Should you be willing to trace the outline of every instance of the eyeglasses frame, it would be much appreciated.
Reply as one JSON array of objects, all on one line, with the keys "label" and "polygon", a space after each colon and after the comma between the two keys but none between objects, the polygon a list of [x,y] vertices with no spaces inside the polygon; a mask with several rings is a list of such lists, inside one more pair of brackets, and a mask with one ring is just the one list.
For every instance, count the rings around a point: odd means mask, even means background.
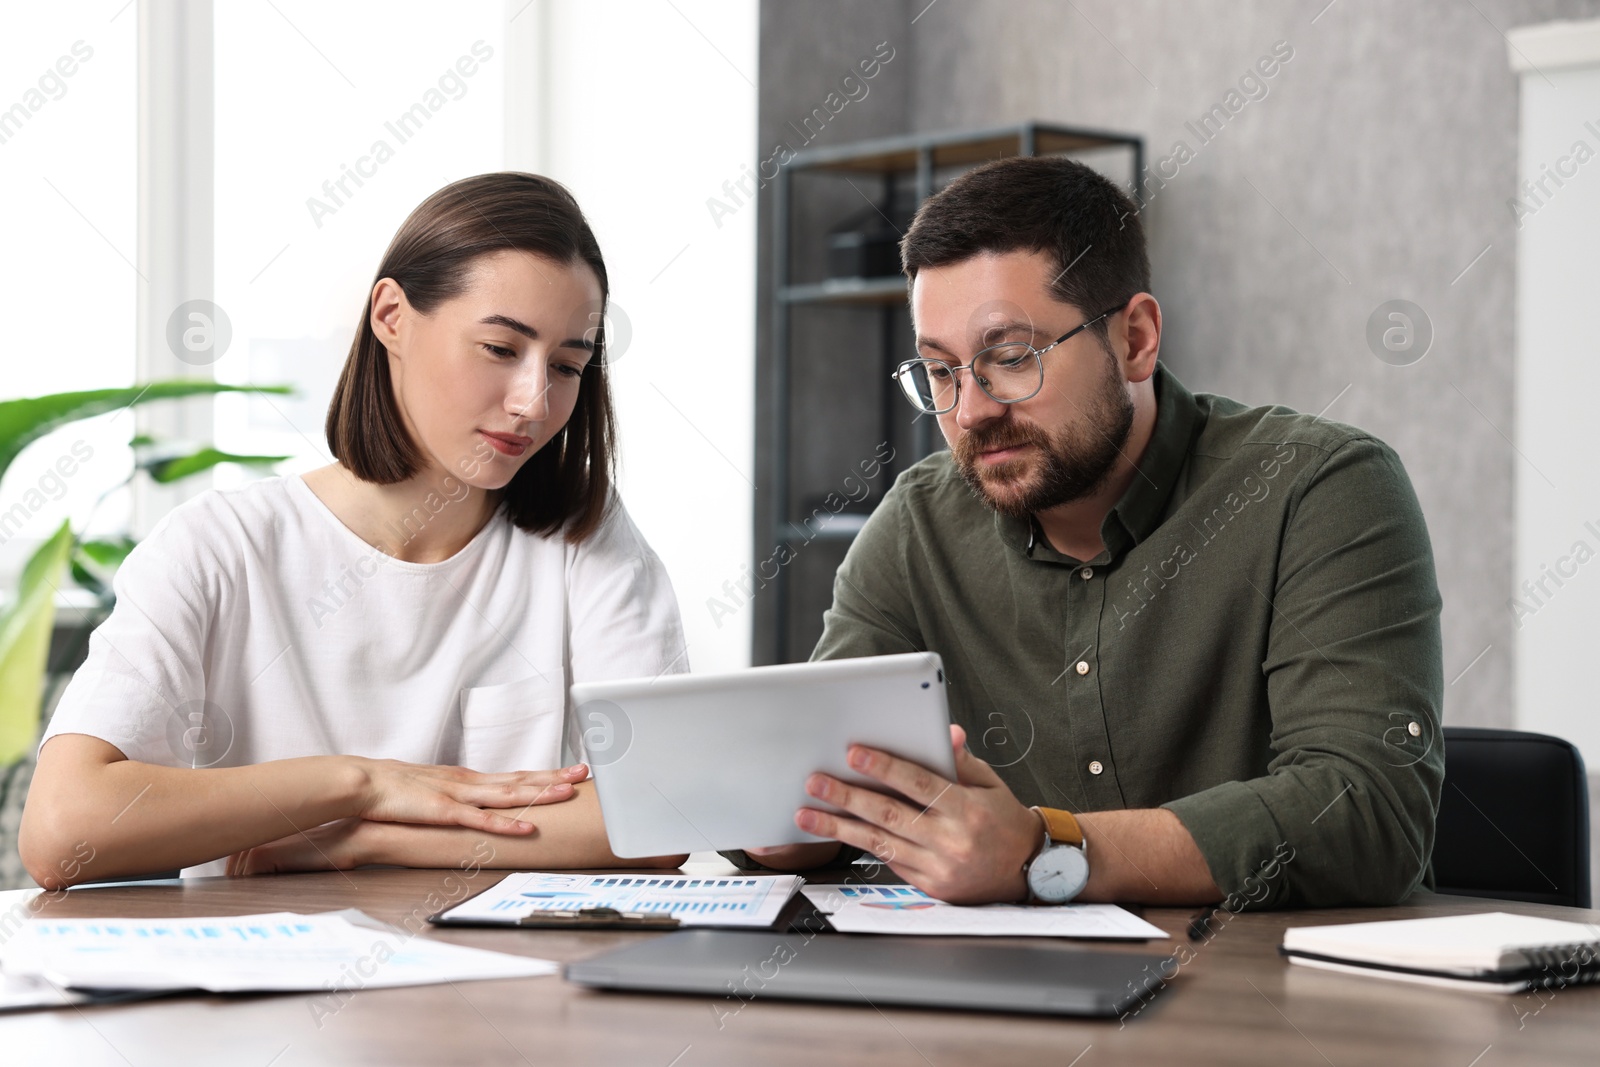
[{"label": "eyeglasses frame", "polygon": [[[947,413],[959,406],[960,388],[959,370],[967,370],[985,394],[997,403],[1006,404],[1020,403],[1034,397],[1042,390],[1044,383],[1043,355],[1102,320],[1124,309],[1125,302],[1103,312],[1073,328],[1042,348],[1034,348],[1030,343],[1022,341],[1007,341],[988,346],[978,351],[967,364],[947,365],[955,384],[951,405],[931,412],[923,408],[907,394],[902,383],[902,394],[921,414],[938,415]],[[1000,347],[1025,346],[1034,357],[1039,374],[1039,384],[1027,396],[1011,399],[1004,399],[994,396],[972,368],[984,354]],[[918,364],[943,362],[943,361],[919,357],[901,362],[891,376],[897,383]]]}]

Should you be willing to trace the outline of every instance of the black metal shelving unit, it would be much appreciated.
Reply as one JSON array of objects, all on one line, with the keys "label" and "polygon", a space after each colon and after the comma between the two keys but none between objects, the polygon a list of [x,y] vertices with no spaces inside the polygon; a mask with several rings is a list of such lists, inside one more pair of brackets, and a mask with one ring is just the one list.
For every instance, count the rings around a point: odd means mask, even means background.
[{"label": "black metal shelving unit", "polygon": [[[799,317],[823,309],[855,309],[877,314],[878,322],[847,326],[849,356],[874,348],[870,374],[881,378],[876,427],[885,442],[898,442],[894,461],[878,477],[869,501],[874,505],[897,473],[930,453],[934,446],[934,420],[917,416],[898,396],[888,376],[901,357],[897,337],[909,334],[905,279],[900,275],[802,280],[795,266],[796,252],[815,253],[815,231],[805,236],[814,243],[804,248],[795,230],[801,189],[829,178],[848,182],[860,199],[846,201],[859,210],[864,199],[893,226],[885,210],[897,201],[918,205],[957,174],[980,163],[1011,156],[1111,152],[1127,154],[1130,166],[1126,187],[1136,195],[1144,157],[1143,138],[1127,133],[1030,122],[1020,125],[924,135],[914,134],[800,151],[776,174],[771,195],[769,339],[762,405],[769,416],[764,447],[758,446],[758,466],[768,487],[756,525],[756,568],[762,569],[763,595],[757,598],[753,661],[758,664],[804,660],[821,628],[820,611],[813,625],[797,626],[793,617],[794,565],[779,566],[775,577],[766,578],[776,546],[800,539],[832,544],[838,557],[865,521],[864,511],[843,512],[812,528],[803,524],[804,504],[796,499],[792,467],[797,448],[794,413],[795,326]],[[823,444],[840,427],[833,423],[809,429],[807,443]],[[831,366],[827,359],[807,360],[809,372],[825,374],[838,368],[837,356]],[[827,575],[831,587],[831,568],[815,568]]]}]

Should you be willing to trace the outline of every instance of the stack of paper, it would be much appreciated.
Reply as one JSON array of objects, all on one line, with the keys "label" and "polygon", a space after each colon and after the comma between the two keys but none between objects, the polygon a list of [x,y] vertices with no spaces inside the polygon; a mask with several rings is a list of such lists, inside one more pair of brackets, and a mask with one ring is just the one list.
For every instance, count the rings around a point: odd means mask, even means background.
[{"label": "stack of paper", "polygon": [[491,888],[437,917],[447,923],[514,923],[534,911],[576,911],[587,908],[610,908],[622,912],[668,912],[684,926],[770,927],[804,880],[795,875],[749,875],[702,877],[673,874],[581,874],[526,872],[510,874]]},{"label": "stack of paper", "polygon": [[556,973],[557,965],[549,961],[462,947],[415,936],[378,923],[357,911],[308,915],[287,912],[245,916],[169,919],[29,919],[0,948],[0,965],[17,1005],[67,1003],[39,984],[70,990],[340,991],[473,980],[531,977]]},{"label": "stack of paper", "polygon": [[821,884],[805,886],[803,893],[827,917],[830,924],[839,932],[924,935],[1039,936],[1105,939],[1166,939],[1167,933],[1118,906],[1107,904],[1076,904],[1042,907],[1000,904],[965,906],[944,903],[909,885]]}]

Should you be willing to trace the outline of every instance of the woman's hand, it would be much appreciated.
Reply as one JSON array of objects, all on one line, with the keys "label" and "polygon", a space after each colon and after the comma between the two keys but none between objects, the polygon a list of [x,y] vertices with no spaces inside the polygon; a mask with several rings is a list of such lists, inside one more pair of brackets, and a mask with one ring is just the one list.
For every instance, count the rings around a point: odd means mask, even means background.
[{"label": "woman's hand", "polygon": [[353,869],[374,861],[367,843],[374,825],[358,817],[335,821],[236,853],[228,857],[226,872],[228,876]]},{"label": "woman's hand", "polygon": [[429,825],[454,825],[499,834],[525,835],[533,832],[534,825],[521,817],[530,806],[563,802],[574,797],[573,785],[588,777],[588,766],[581,764],[552,771],[526,771],[486,774],[455,766],[414,764],[395,760],[376,760],[357,757],[354,763],[366,775],[359,818],[367,820]]}]

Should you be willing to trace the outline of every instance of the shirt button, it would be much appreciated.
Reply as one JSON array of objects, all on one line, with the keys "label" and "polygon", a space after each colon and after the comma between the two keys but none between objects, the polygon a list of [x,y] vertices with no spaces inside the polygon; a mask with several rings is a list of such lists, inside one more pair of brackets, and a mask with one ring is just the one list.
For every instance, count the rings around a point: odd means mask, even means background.
[{"label": "shirt button", "polygon": [[1413,721],[1408,724],[1407,730],[1409,734],[1414,737],[1419,737],[1421,733],[1420,725],[1417,722]]},{"label": "shirt button", "polygon": [[1093,567],[1085,566],[1080,571],[1080,577],[1086,580],[1093,578]]},{"label": "shirt button", "polygon": [[1090,667],[1086,661],[1079,661],[1076,665],[1076,672],[1080,675],[1086,675],[1089,673]]},{"label": "shirt button", "polygon": [[1088,768],[1091,774],[1097,775],[1101,774],[1103,770],[1103,766],[1101,762],[1097,760],[1088,763]]}]

